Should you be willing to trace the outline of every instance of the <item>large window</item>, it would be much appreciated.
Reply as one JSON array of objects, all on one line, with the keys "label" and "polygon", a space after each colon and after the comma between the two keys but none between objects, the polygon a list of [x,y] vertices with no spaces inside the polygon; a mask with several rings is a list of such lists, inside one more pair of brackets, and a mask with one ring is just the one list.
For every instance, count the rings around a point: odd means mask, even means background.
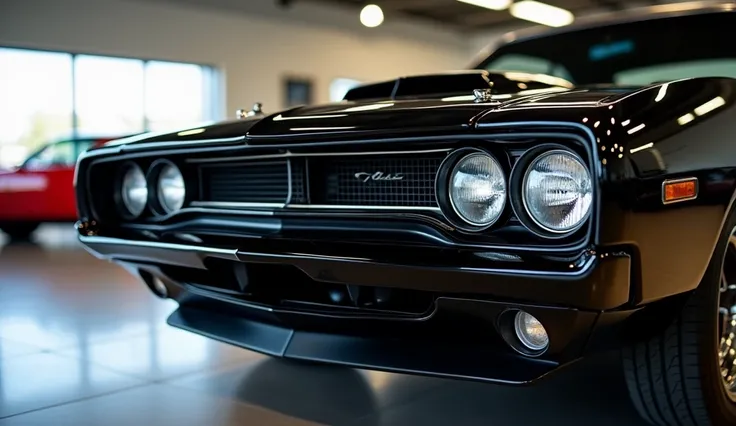
[{"label": "large window", "polygon": [[65,138],[76,138],[88,136],[119,136],[149,131],[164,131],[198,125],[205,121],[219,119],[218,79],[214,69],[203,65],[53,52],[37,51],[0,47],[0,169],[20,164],[31,152],[35,152],[45,144]]}]

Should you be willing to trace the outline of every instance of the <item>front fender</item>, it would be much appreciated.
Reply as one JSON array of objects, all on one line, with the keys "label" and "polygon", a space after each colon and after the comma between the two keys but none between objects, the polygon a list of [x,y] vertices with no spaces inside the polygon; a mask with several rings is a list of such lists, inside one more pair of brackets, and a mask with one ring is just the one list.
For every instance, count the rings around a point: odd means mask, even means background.
[{"label": "front fender", "polygon": [[[736,187],[736,80],[727,78],[696,78],[654,85],[632,91],[620,91],[598,102],[561,102],[557,99],[541,100],[521,106],[494,111],[479,119],[479,127],[491,127],[514,121],[549,127],[552,123],[585,134],[596,153],[594,168],[600,179],[598,227],[594,241],[599,247],[628,245],[634,252],[631,302],[638,305],[693,290],[698,286],[710,260],[718,237],[733,204]],[[700,189],[696,199],[665,205],[662,200],[663,182],[684,177],[697,177]]]}]

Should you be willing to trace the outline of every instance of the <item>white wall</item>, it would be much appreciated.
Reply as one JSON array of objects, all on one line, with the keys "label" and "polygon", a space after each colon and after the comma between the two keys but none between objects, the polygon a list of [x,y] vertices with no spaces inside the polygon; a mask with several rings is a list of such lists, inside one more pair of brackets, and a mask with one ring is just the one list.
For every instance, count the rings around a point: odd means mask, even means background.
[{"label": "white wall", "polygon": [[409,74],[463,68],[474,53],[466,38],[443,28],[389,20],[377,29],[364,28],[358,23],[357,12],[298,3],[289,11],[267,10],[274,2],[270,0],[237,0],[262,6],[253,13],[232,10],[191,6],[171,0],[0,0],[0,46],[21,47],[212,64],[223,71],[227,88],[225,114],[232,116],[237,108],[250,106],[255,101],[262,101],[267,112],[282,108],[281,80],[288,74],[313,78],[315,85],[315,102],[327,102],[332,78],[343,77],[372,81]]}]

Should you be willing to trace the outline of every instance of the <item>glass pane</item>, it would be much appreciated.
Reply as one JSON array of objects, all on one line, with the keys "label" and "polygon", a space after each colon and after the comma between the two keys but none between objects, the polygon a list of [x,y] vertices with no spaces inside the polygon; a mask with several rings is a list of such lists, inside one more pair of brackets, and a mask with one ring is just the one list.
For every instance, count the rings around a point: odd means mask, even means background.
[{"label": "glass pane", "polygon": [[70,54],[32,51],[14,49],[0,48],[0,168],[12,167],[21,163],[25,157],[51,140],[72,135],[72,60]]},{"label": "glass pane", "polygon": [[74,141],[64,141],[48,145],[48,146],[29,158],[25,164],[25,168],[32,170],[43,170],[53,166],[60,166],[71,167],[75,165],[77,158],[77,153]]},{"label": "glass pane", "polygon": [[75,70],[76,109],[79,134],[110,135],[134,133],[144,131],[143,64],[141,60],[113,58],[81,55],[76,57]]},{"label": "glass pane", "polygon": [[145,110],[148,121],[149,130],[155,131],[172,130],[195,126],[204,121],[203,109],[205,104],[204,97],[205,84],[202,67],[198,65],[152,61],[147,63],[145,70]]},{"label": "glass pane", "polygon": [[663,64],[627,70],[614,74],[614,80],[617,84],[634,85],[644,85],[659,81],[665,81],[676,80],[685,78],[706,77],[714,76],[736,78],[736,60],[732,59],[714,59],[710,60]]}]

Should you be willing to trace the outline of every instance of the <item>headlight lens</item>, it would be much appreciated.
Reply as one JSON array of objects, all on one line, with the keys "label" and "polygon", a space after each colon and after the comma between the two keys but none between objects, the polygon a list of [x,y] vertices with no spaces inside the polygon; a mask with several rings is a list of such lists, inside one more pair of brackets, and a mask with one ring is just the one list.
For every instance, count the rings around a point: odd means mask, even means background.
[{"label": "headlight lens", "polygon": [[145,209],[148,197],[148,191],[147,184],[144,173],[139,166],[130,163],[124,171],[120,191],[123,206],[129,216],[136,217],[140,216]]},{"label": "headlight lens", "polygon": [[170,213],[177,210],[181,209],[184,203],[186,194],[183,176],[177,167],[171,164],[166,164],[161,170],[158,176],[158,180],[157,191],[159,203],[166,213]]},{"label": "headlight lens", "polygon": [[563,150],[551,150],[540,155],[528,167],[523,186],[523,201],[528,213],[537,225],[550,232],[559,233],[567,233],[579,228],[587,218],[590,212],[592,203],[592,179],[590,173],[579,157],[571,152]]},{"label": "headlight lens", "polygon": [[458,161],[450,175],[449,196],[453,209],[462,220],[474,226],[488,226],[494,223],[502,214],[506,201],[506,181],[504,173],[499,163],[490,155],[483,152],[478,152],[467,155]]}]

